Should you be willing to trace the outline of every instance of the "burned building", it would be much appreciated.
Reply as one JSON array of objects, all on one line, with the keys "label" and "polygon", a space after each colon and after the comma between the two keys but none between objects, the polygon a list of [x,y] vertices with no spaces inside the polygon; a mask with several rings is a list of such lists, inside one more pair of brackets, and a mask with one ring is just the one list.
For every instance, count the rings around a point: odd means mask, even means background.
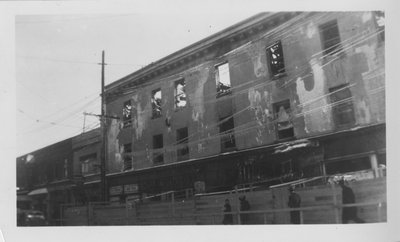
[{"label": "burned building", "polygon": [[386,165],[385,152],[385,116],[384,21],[382,12],[281,12],[258,14],[174,53],[106,86],[106,105],[107,115],[120,117],[107,121],[107,179],[110,191],[110,200],[116,201],[141,194],[154,194],[172,190],[177,191],[197,188],[201,190],[214,191],[230,189],[237,185],[254,183],[275,184],[304,177],[310,177],[360,171],[357,179],[379,176],[378,167]]}]

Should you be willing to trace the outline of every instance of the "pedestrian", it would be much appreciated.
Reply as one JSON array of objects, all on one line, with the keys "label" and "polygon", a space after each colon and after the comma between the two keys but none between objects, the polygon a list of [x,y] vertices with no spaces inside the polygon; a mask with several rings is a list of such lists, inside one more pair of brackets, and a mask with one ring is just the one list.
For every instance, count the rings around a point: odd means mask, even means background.
[{"label": "pedestrian", "polygon": [[232,211],[229,199],[225,199],[225,202],[223,210],[224,214],[223,220],[222,223],[226,225],[229,224],[233,224],[233,214],[232,216],[231,211]]},{"label": "pedestrian", "polygon": [[[295,190],[294,186],[290,186],[288,190],[289,190],[290,193],[288,201],[288,206],[291,208],[298,208],[300,207],[301,199],[300,195],[293,191]],[[296,211],[290,211],[290,219],[292,224],[300,224],[300,211],[298,210]]]},{"label": "pedestrian", "polygon": [[[358,217],[357,212],[357,207],[353,206],[354,207],[343,207],[342,210],[342,223],[346,224],[347,223],[351,220],[357,223],[365,223],[365,221]],[[342,178],[339,182],[340,187],[341,185],[342,191],[342,204],[354,204],[355,202],[355,196],[353,190],[349,187],[345,185],[345,181]]]},{"label": "pedestrian", "polygon": [[[241,212],[245,212],[250,210],[250,205],[248,201],[247,201],[245,196],[243,195],[239,197],[240,203],[240,210]],[[241,224],[249,224],[249,214],[247,213],[240,214]]]}]

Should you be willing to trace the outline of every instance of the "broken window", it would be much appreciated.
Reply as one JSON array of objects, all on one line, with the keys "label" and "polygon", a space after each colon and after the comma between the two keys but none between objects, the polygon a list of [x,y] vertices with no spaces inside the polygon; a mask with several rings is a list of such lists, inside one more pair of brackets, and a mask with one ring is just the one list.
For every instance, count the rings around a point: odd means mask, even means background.
[{"label": "broken window", "polygon": [[377,28],[378,34],[379,32],[379,37],[380,41],[385,41],[385,19],[384,12],[382,11],[374,11],[374,16],[375,24]]},{"label": "broken window", "polygon": [[352,98],[352,95],[348,86],[348,84],[345,84],[329,89],[330,95],[330,99],[332,107],[332,111],[334,122],[337,127],[352,125],[355,123],[354,110]]},{"label": "broken window", "polygon": [[281,41],[277,41],[272,45],[267,48],[267,56],[269,64],[271,77],[272,76],[273,77],[279,76],[285,73],[285,68],[283,54],[283,50],[282,46]]},{"label": "broken window", "polygon": [[226,151],[231,150],[231,149],[236,147],[235,141],[234,128],[234,120],[232,116],[228,117],[230,116],[220,119],[219,129],[221,141],[221,151]]},{"label": "broken window", "polygon": [[153,163],[163,163],[163,136],[164,135],[161,134],[153,136]]},{"label": "broken window", "polygon": [[176,133],[177,147],[177,156],[178,160],[183,160],[188,158],[189,151],[188,144],[188,128],[186,127],[184,128],[177,129]]},{"label": "broken window", "polygon": [[132,159],[132,143],[128,143],[123,145],[123,159],[124,165],[123,169],[124,171],[131,170],[133,168]]},{"label": "broken window", "polygon": [[181,80],[175,81],[175,109],[177,109],[185,107],[187,103],[186,97],[185,86],[185,80],[183,79],[179,79]]},{"label": "broken window", "polygon": [[222,96],[226,94],[230,93],[231,84],[230,81],[229,64],[227,63],[226,63],[216,66],[216,79],[217,97],[218,97]]},{"label": "broken window", "polygon": [[286,100],[281,102],[273,104],[274,108],[274,111],[276,124],[278,139],[284,139],[294,137],[294,130],[292,122],[292,115],[290,107],[290,100]]},{"label": "broken window", "polygon": [[80,157],[81,169],[82,175],[85,175],[95,173],[98,171],[97,156],[97,154],[95,153],[91,153],[93,154],[90,154]]},{"label": "broken window", "polygon": [[340,51],[341,50],[340,43],[341,42],[340,37],[339,31],[337,23],[337,20],[333,20],[319,26],[320,33],[323,52],[324,56],[328,55],[332,55]]},{"label": "broken window", "polygon": [[162,109],[161,105],[162,99],[161,88],[154,90],[153,89],[151,97],[152,107],[152,118],[156,118],[161,117],[161,113]]},{"label": "broken window", "polygon": [[129,101],[124,102],[123,107],[123,126],[124,128],[129,127],[132,125],[132,120],[131,111],[132,109],[131,100],[127,100]]}]

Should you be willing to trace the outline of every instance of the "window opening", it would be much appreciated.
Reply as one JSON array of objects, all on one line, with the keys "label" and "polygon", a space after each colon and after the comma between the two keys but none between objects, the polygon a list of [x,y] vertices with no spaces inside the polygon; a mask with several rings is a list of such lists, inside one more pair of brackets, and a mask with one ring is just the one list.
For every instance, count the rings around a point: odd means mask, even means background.
[{"label": "window opening", "polygon": [[278,135],[278,139],[282,139],[294,137],[294,130],[292,122],[292,115],[290,105],[290,100],[286,100],[281,102],[274,104],[274,110],[276,122],[277,131]]},{"label": "window opening", "polygon": [[161,117],[162,108],[161,106],[162,100],[162,96],[161,89],[157,89],[152,91],[151,99],[152,105],[152,118],[156,118]]},{"label": "window opening", "polygon": [[267,48],[267,55],[269,63],[270,71],[271,76],[274,77],[279,76],[285,73],[285,67],[284,63],[283,50],[282,46],[281,41],[277,41],[272,45]]},{"label": "window opening", "polygon": [[346,125],[351,125],[355,123],[354,110],[352,99],[352,95],[347,83],[333,88],[329,89],[332,108],[333,117],[335,125],[339,127]]},{"label": "window opening", "polygon": [[228,94],[231,90],[230,91],[231,85],[230,81],[229,64],[227,63],[226,63],[216,66],[216,79],[217,97],[219,97]]},{"label": "window opening", "polygon": [[182,80],[175,81],[175,109],[177,109],[185,107],[187,103],[186,97],[185,86],[186,86],[185,81],[184,79],[180,79]]},{"label": "window opening", "polygon": [[129,127],[132,125],[132,120],[131,111],[132,109],[131,100],[127,100],[129,101],[124,102],[123,107],[123,126],[124,128]]},{"label": "window opening", "polygon": [[186,127],[184,128],[177,129],[176,134],[177,134],[176,138],[177,142],[177,156],[178,160],[183,160],[188,158],[189,151],[188,144],[188,128]]},{"label": "window opening", "polygon": [[324,57],[326,55],[332,55],[340,51],[341,50],[340,43],[341,42],[340,37],[339,31],[337,23],[337,20],[333,20],[319,26],[322,45]]},{"label": "window opening", "polygon": [[132,143],[128,143],[123,145],[123,157],[124,165],[123,169],[124,171],[133,169],[133,167],[132,160],[133,162],[132,155]]},{"label": "window opening", "polygon": [[161,134],[153,136],[153,162],[156,163],[163,163],[163,136],[164,135]]},{"label": "window opening", "polygon": [[230,118],[225,117],[225,118],[220,119],[219,130],[220,130],[221,146],[221,150],[224,151],[229,150],[236,147],[235,141],[234,130],[234,121],[233,117],[228,117]]}]

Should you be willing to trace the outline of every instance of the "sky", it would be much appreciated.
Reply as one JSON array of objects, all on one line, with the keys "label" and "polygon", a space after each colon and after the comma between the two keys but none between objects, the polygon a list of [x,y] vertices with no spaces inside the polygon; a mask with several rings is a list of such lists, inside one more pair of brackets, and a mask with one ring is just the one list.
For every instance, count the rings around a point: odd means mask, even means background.
[{"label": "sky", "polygon": [[99,126],[98,118],[91,116],[84,117],[83,112],[100,114],[100,100],[99,96],[101,84],[101,51],[105,50],[105,81],[106,85],[115,81],[137,70],[146,65],[245,19],[257,13],[244,12],[239,13],[222,14],[216,13],[186,14],[150,13],[79,15],[18,15],[15,19],[16,102],[17,110],[16,114],[17,136],[17,155],[24,155],[46,146],[79,134]]}]

